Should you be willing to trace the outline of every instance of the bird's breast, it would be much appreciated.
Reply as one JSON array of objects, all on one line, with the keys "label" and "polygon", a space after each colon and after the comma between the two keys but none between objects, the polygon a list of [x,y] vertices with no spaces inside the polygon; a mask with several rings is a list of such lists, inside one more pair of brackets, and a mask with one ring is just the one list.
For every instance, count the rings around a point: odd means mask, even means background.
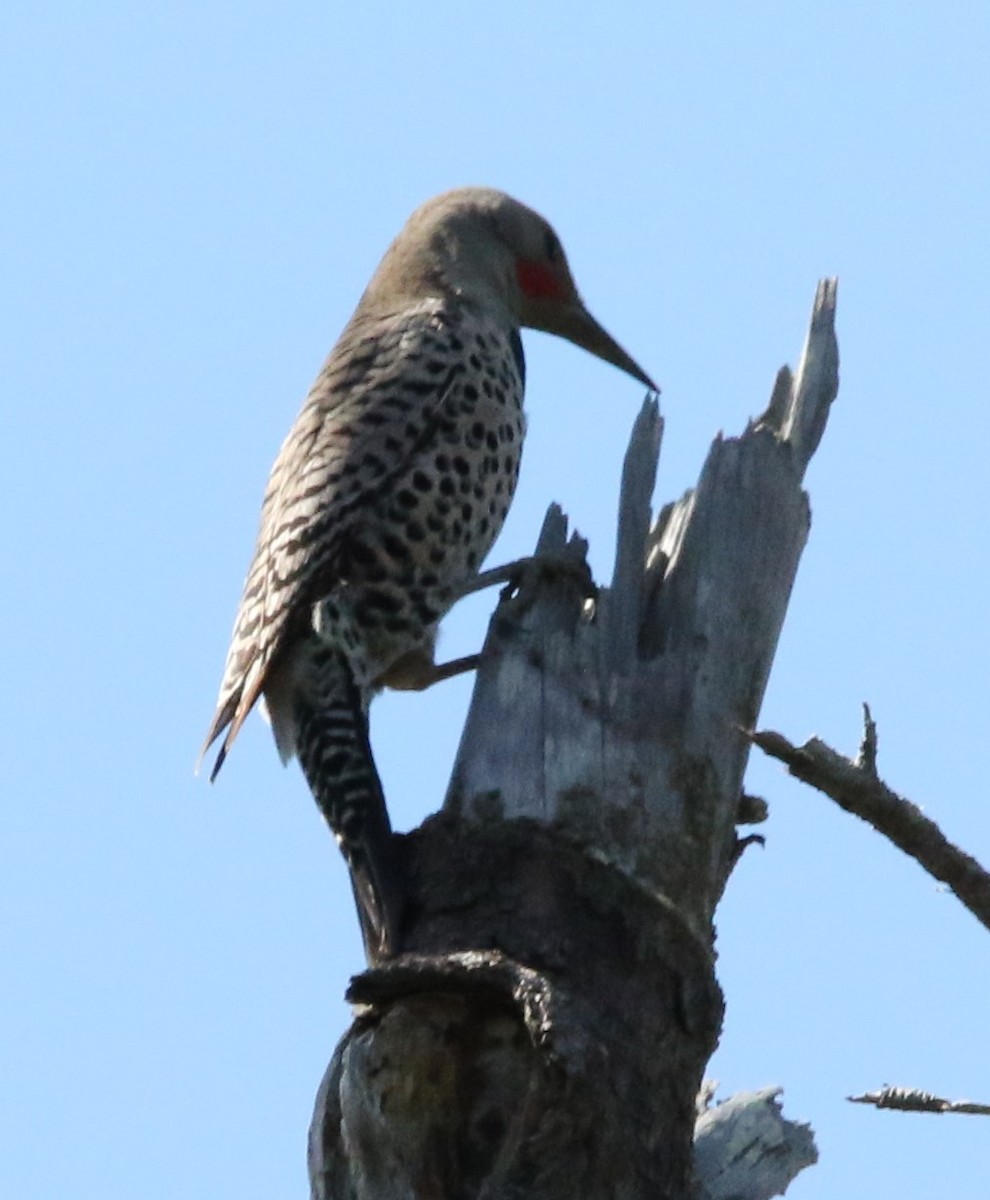
[{"label": "bird's breast", "polygon": [[[517,482],[524,433],[523,386],[512,332],[461,321],[448,335],[449,351],[445,360],[434,357],[423,364],[423,375],[431,380],[436,393],[433,408],[426,411],[422,431],[397,471],[361,507],[348,533],[340,582],[335,591],[358,630],[371,676],[383,674],[399,658],[433,641],[437,623],[478,570],[503,525]],[[412,376],[406,383],[422,404],[421,381]],[[436,371],[437,361],[444,361],[444,373]]]}]

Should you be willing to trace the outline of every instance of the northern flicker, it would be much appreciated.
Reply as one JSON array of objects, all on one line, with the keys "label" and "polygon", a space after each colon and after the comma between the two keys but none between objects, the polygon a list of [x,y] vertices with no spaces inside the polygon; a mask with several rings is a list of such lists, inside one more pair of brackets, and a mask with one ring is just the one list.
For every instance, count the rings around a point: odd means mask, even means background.
[{"label": "northern flicker", "polygon": [[384,686],[419,688],[445,673],[432,665],[438,622],[473,579],[503,523],[515,487],[524,432],[522,326],[557,334],[626,372],[654,391],[652,380],[589,314],[579,297],[558,237],[542,217],[500,191],[467,187],[442,194],[417,209],[390,247],[315,382],[274,464],[262,506],[259,536],[234,626],[216,712],[202,752],[227,730],[210,779],[214,779],[251,708],[263,695],[282,760],[298,755],[305,777],[348,863],[369,959],[376,960],[397,950],[403,891],[393,863],[391,826],[368,742],[367,709],[371,696]]}]

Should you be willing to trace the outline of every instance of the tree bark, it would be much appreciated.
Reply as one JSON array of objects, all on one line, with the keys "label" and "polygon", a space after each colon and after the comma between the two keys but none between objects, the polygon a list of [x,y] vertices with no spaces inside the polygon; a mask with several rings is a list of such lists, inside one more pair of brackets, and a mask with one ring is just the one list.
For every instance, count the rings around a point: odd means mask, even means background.
[{"label": "tree bark", "polygon": [[781,369],[767,411],[738,438],[717,438],[695,489],[651,519],[650,506],[662,432],[657,403],[648,399],[636,423],[624,468],[616,564],[611,586],[591,594],[581,575],[585,547],[554,506],[547,515],[534,567],[502,597],[490,626],[464,733],[443,810],[401,841],[410,899],[402,956],[353,979],[349,993],[357,1012],[324,1077],[309,1138],[312,1196],[340,1200],[485,1197],[682,1200],[695,1194],[696,1096],[721,1029],[722,999],[714,974],[714,910],[742,846],[736,830],[750,742],[810,519],[801,481],[838,387],[834,280],[820,284],[798,375]]}]

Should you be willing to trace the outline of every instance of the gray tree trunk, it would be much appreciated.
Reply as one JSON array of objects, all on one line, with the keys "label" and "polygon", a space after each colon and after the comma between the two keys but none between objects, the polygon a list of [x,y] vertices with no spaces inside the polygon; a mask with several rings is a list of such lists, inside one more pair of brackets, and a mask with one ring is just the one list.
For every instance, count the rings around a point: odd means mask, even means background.
[{"label": "gray tree trunk", "polygon": [[444,810],[402,840],[411,896],[406,954],[351,981],[355,1020],[337,1048],[319,1093],[309,1142],[312,1196],[340,1200],[509,1200],[687,1199],[726,1168],[695,1155],[696,1097],[721,1029],[722,999],[714,974],[713,913],[742,846],[735,827],[746,815],[742,784],[750,742],[810,519],[801,478],[822,434],[838,384],[833,280],[820,285],[797,378],[782,368],[767,411],[738,438],[717,438],[695,489],[651,519],[650,505],[663,426],[655,401],[647,400],[634,428],[623,476],[617,558],[612,584],[591,598],[578,570],[563,569],[561,557],[583,563],[584,547],[555,507],[548,514],[537,552],[546,560],[500,601],[491,624]]}]

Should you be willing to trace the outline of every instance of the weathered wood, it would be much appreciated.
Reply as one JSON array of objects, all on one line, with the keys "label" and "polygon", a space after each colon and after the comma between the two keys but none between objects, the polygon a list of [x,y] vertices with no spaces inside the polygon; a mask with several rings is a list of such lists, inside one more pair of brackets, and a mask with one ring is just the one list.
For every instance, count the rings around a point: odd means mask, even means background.
[{"label": "weathered wood", "polygon": [[[715,440],[697,488],[661,513],[638,556],[635,546],[653,487],[653,472],[660,433],[655,401],[648,400],[633,432],[620,505],[620,535],[614,579],[621,585],[601,594],[592,608],[567,579],[536,580],[500,606],[492,623],[446,806],[469,819],[528,817],[549,824],[618,866],[656,894],[673,896],[702,938],[731,863],[736,809],[749,748],[742,730],[753,728],[811,517],[800,482],[837,387],[837,354],[832,326],[834,286],[821,285],[797,379],[776,388],[771,408],[739,438]],[[540,548],[560,553],[567,531],[559,511],[552,508]],[[639,654],[630,658],[634,636]]]},{"label": "weathered wood", "polygon": [[816,1162],[818,1157],[812,1133],[807,1125],[790,1121],[783,1117],[778,1100],[780,1088],[768,1087],[757,1092],[741,1093],[706,1111],[698,1118],[695,1134],[695,1162],[698,1200],[766,1200],[782,1194],[800,1171]]},{"label": "weathered wood", "polygon": [[749,742],[743,731],[754,728],[810,517],[800,482],[838,387],[833,284],[822,284],[797,377],[781,371],[768,410],[738,438],[716,440],[696,488],[649,522],[662,425],[655,400],[648,399],[636,424],[624,471],[613,586],[591,597],[579,571],[561,570],[561,557],[583,562],[585,548],[555,506],[548,514],[537,550],[552,564],[531,569],[493,615],[444,809],[404,841],[410,898],[404,957],[355,979],[351,998],[365,1006],[331,1063],[311,1133],[313,1197],[568,1197],[686,1198],[691,1192],[694,1099],[721,1025],[721,999],[714,976],[713,913],[739,849],[735,831]]}]

